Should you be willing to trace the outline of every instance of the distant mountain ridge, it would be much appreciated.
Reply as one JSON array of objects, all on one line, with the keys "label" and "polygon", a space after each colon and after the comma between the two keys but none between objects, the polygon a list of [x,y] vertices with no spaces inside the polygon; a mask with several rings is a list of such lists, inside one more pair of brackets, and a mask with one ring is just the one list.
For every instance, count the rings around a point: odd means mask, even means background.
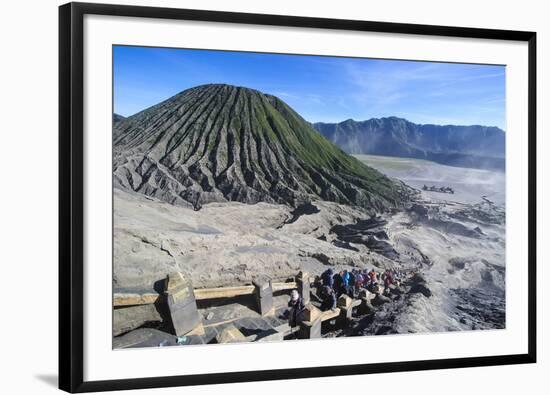
[{"label": "distant mountain ridge", "polygon": [[115,186],[158,198],[173,204],[191,205],[198,209],[204,203],[234,201],[246,203],[268,202],[296,206],[309,200],[320,199],[382,211],[399,206],[406,200],[409,189],[402,184],[365,165],[339,148],[315,131],[311,125],[280,99],[252,89],[222,84],[210,84],[189,89],[134,115],[115,122],[113,128],[113,174]]},{"label": "distant mountain ridge", "polygon": [[115,113],[113,115],[113,123],[116,123],[125,119],[126,117],[123,116],[119,114]]},{"label": "distant mountain ridge", "polygon": [[376,118],[363,121],[355,121],[350,119],[339,123],[314,123],[313,127],[324,136],[350,154],[368,154],[425,159],[448,165],[466,167],[499,170],[505,170],[505,132],[497,127],[492,127],[476,125],[468,126],[444,125],[416,124],[405,119],[394,117]]}]

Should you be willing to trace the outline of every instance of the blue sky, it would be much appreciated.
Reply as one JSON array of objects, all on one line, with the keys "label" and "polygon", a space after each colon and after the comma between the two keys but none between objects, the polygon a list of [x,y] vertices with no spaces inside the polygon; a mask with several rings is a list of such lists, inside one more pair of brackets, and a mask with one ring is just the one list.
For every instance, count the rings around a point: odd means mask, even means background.
[{"label": "blue sky", "polygon": [[375,117],[396,116],[418,123],[472,125],[477,124],[505,128],[505,67],[501,66],[329,57],[157,48],[114,46],[114,111],[122,115],[129,116],[191,87],[209,83],[224,83],[248,87],[278,96],[310,122],[338,122],[348,119],[363,120]]}]

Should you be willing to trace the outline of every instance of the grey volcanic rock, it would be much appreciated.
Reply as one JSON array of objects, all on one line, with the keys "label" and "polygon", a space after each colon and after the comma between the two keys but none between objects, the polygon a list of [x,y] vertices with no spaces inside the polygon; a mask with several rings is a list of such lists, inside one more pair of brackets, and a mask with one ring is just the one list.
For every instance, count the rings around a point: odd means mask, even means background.
[{"label": "grey volcanic rock", "polygon": [[140,327],[149,322],[160,321],[168,317],[165,312],[164,315],[159,312],[157,306],[153,304],[133,306],[115,309],[113,311],[113,335],[117,336]]},{"label": "grey volcanic rock", "polygon": [[423,218],[427,217],[429,211],[428,208],[420,204],[416,203],[414,203],[408,210],[416,214],[420,217]]},{"label": "grey volcanic rock", "polygon": [[432,293],[430,289],[424,284],[426,283],[418,283],[413,285],[409,291],[409,293],[420,293],[426,297],[431,297]]},{"label": "grey volcanic rock", "polygon": [[374,217],[364,220],[360,220],[355,223],[343,225],[339,224],[332,227],[330,231],[339,239],[332,243],[343,248],[353,249],[348,243],[360,244],[364,245],[370,250],[378,253],[390,259],[398,259],[399,255],[395,250],[391,244],[387,242],[389,238],[384,228],[387,223],[387,221],[379,217]]},{"label": "grey volcanic rock", "polygon": [[467,126],[445,125],[426,125],[416,124],[397,117],[375,118],[358,122],[350,119],[340,123],[318,123],[312,124],[321,134],[339,146],[345,151],[352,154],[370,154],[425,159],[448,165],[455,166],[503,170],[505,164],[504,160],[505,148],[505,132],[498,128],[477,125]]},{"label": "grey volcanic rock", "polygon": [[411,283],[415,285],[420,284],[426,284],[426,280],[422,274],[418,273],[416,273],[410,280]]},{"label": "grey volcanic rock", "polygon": [[315,214],[320,212],[320,210],[314,205],[309,202],[307,202],[299,206],[294,210],[291,213],[293,217],[289,220],[285,224],[290,224],[295,222],[303,215],[310,215]]},{"label": "grey volcanic rock", "polygon": [[380,295],[376,295],[376,297],[371,301],[372,305],[376,307],[377,306],[383,305],[383,304],[391,302],[391,299],[386,296],[382,295],[378,294]]},{"label": "grey volcanic rock", "polygon": [[246,203],[266,202],[296,206],[315,199],[319,199],[381,211],[401,205],[408,198],[409,190],[404,184],[392,180],[347,154],[319,134],[304,119],[278,98],[250,89],[220,84],[211,84],[197,87],[184,91],[165,101],[128,118],[115,123],[113,133],[114,158],[113,169],[115,186],[160,199],[168,203],[199,208],[205,203],[235,201]]}]

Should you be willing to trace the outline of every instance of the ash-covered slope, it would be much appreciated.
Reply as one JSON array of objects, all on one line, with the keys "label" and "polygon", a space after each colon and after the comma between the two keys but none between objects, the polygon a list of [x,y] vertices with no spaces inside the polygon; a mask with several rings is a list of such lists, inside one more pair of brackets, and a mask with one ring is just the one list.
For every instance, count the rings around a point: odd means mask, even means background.
[{"label": "ash-covered slope", "polygon": [[113,162],[114,182],[116,186],[158,198],[173,204],[191,204],[196,208],[207,202],[237,201],[247,203],[265,202],[288,204],[293,206],[312,199],[320,199],[380,210],[401,205],[406,198],[408,188],[390,179],[345,153],[318,133],[302,118],[280,99],[251,89],[221,84],[212,84],[197,87],[184,91],[161,103],[116,123],[113,132],[114,157]]},{"label": "ash-covered slope", "polygon": [[368,154],[425,159],[439,163],[454,166],[504,170],[505,134],[500,128],[475,125],[469,126],[416,124],[401,118],[393,117],[387,118],[375,118],[364,121],[347,120],[339,123],[315,123],[313,127],[324,136],[347,152],[353,154]]}]

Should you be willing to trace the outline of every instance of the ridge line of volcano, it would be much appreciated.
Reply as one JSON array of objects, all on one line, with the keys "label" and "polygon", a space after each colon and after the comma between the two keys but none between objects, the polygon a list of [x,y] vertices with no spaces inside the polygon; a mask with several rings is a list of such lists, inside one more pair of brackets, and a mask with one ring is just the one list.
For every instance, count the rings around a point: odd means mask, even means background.
[{"label": "ridge line of volcano", "polygon": [[[196,109],[200,108],[201,104],[205,102],[206,91],[201,95],[197,95],[199,96],[196,102],[189,104],[189,110],[193,109],[190,113],[186,116],[185,114],[177,120],[172,123],[169,127],[170,128],[177,125],[177,123],[181,121],[181,125],[177,127],[165,145],[164,153],[160,160],[161,162],[170,155],[171,149],[172,144],[174,140],[180,133],[182,129],[186,124],[186,123],[193,115]],[[182,134],[182,142],[186,135],[186,130],[184,130]],[[184,107],[183,105],[178,108],[177,112]],[[178,146],[177,142],[174,146]]]},{"label": "ridge line of volcano", "polygon": [[[210,138],[214,130],[218,130],[217,137],[222,133],[223,118],[219,129],[216,128],[216,125],[222,114],[224,109],[230,101],[232,96],[234,92],[231,90],[226,94],[221,88],[221,92],[219,100],[223,102],[220,107],[215,108],[214,118],[211,122],[211,126],[207,129],[206,124],[205,127],[206,132],[205,135],[204,142],[201,146],[202,148],[202,152],[200,156],[195,162],[201,163],[208,150],[210,142]],[[210,114],[214,113],[214,108],[213,110]]]},{"label": "ridge line of volcano", "polygon": [[[212,93],[210,98],[207,102],[202,109],[197,108],[198,113],[195,119],[191,122],[187,128],[187,130],[192,129],[192,136],[198,135],[196,139],[189,144],[189,148],[176,162],[179,166],[179,162],[180,163],[184,164],[189,162],[196,154],[199,149],[204,133],[200,133],[193,127],[197,124],[202,124],[203,117],[208,111],[208,116],[214,111],[215,107],[213,104],[217,99],[217,91],[221,89],[219,88],[214,92]],[[170,149],[169,155],[173,153],[185,138],[185,136],[181,136],[181,138]],[[210,109],[211,105],[213,107]]]},{"label": "ridge line of volcano", "polygon": [[[142,179],[140,185],[134,190],[139,191],[148,182],[156,167],[160,172],[161,170],[156,164],[150,160],[148,153],[141,162],[138,168],[142,167],[146,159],[152,162],[147,169],[141,172],[137,172],[141,175]],[[165,146],[165,153],[169,150],[168,146],[181,128],[178,128],[172,135],[169,139]],[[197,106],[194,106],[193,112],[190,116],[195,112],[206,99],[201,102],[202,96],[195,102]],[[175,121],[169,126],[167,126],[164,132],[159,133],[160,140],[167,132],[170,128],[179,121]],[[166,154],[156,161],[162,165],[163,161],[173,150]],[[172,113],[177,112],[179,108],[183,107],[188,103],[184,103],[178,107]],[[149,146],[148,149],[150,151],[155,147],[153,146]],[[185,119],[182,123],[182,127],[186,124]],[[181,182],[177,181],[180,185],[184,186]],[[192,108],[194,103],[189,106]],[[203,96],[206,96],[206,92],[205,94]],[[194,121],[190,124],[192,125]]]},{"label": "ridge line of volcano", "polygon": [[[198,104],[191,102],[184,102],[171,111],[165,109],[163,113],[159,115],[151,122],[143,127],[143,133],[146,133],[146,137],[149,135],[153,135],[155,130],[154,126],[157,126],[157,124],[165,124],[172,118],[176,119],[166,127],[166,133],[176,124],[181,121],[183,125],[186,121],[181,118],[176,118],[175,116],[179,110],[187,106],[191,107]],[[143,143],[146,139],[138,133],[135,134],[129,141],[124,143],[125,146],[136,147]],[[151,109],[147,109],[136,115],[143,116],[146,112],[150,112]],[[169,102],[173,101],[173,97],[163,102],[166,107]],[[165,115],[167,112],[169,119],[162,121],[162,115]],[[129,120],[133,123],[136,121],[133,117]],[[140,140],[136,142],[137,138]],[[118,144],[119,140],[115,143]],[[203,93],[204,96],[207,93]],[[158,136],[161,138],[164,136]],[[173,133],[177,133],[177,131]]]},{"label": "ridge line of volcano", "polygon": [[[277,141],[273,141],[265,137],[269,132],[265,134],[261,134],[257,136],[261,143],[266,144],[265,145],[271,154],[267,159],[270,165],[270,169],[272,169],[275,174],[275,181],[270,188],[270,191],[274,192],[276,187],[280,180],[289,185],[294,185],[295,181],[290,174],[292,174],[290,166],[285,155],[282,155],[280,149],[280,142],[277,144],[278,140],[276,132],[269,125],[277,140]],[[269,115],[264,108],[264,103],[260,101],[266,120],[269,124]],[[288,155],[288,152],[284,152]],[[275,162],[272,161],[273,158]]]},{"label": "ridge line of volcano", "polygon": [[[259,184],[263,183],[255,176],[256,172],[254,168],[258,165],[255,163],[254,158],[252,154],[251,144],[256,145],[257,138],[261,138],[260,133],[251,133],[251,136],[244,137],[249,141],[249,144],[245,144],[244,148],[242,142],[241,145],[242,149],[245,154],[245,163],[250,163],[251,169],[246,170],[253,172],[253,178],[257,180]],[[253,111],[252,102],[253,95],[248,96],[248,115],[249,129],[252,130],[252,115]],[[265,173],[261,168],[261,164],[260,157],[258,157],[258,162],[260,162],[260,170],[264,177],[266,177]],[[248,182],[247,176],[243,174],[245,177],[245,181],[251,187],[253,187],[252,182]],[[245,130],[241,127],[241,135],[243,135]],[[272,183],[270,181],[270,188]]]},{"label": "ridge line of volcano", "polygon": [[[294,184],[295,182],[291,176],[290,165],[286,159],[292,154],[286,151],[283,144],[270,121],[270,114],[264,110],[265,104],[260,99],[260,102],[264,111],[265,118],[276,139],[276,142],[266,138],[265,134],[259,136],[272,153],[276,163],[274,164],[277,166],[272,166],[277,175],[277,180],[281,179],[288,184]],[[283,149],[283,153],[287,155],[282,155],[280,149]]]},{"label": "ridge line of volcano", "polygon": [[[173,151],[187,137],[189,128],[193,125],[197,118],[193,118],[197,111],[201,109],[201,108],[208,99],[207,92],[203,92],[195,95],[199,97],[187,106],[187,111],[177,120],[167,127],[171,128],[177,126],[176,130],[172,133],[168,140],[164,145],[164,151],[162,156],[159,161],[164,163]],[[175,166],[178,162],[177,160],[170,164],[170,167]],[[177,123],[181,123],[179,127]],[[180,109],[184,107],[181,105]]]},{"label": "ridge line of volcano", "polygon": [[[251,131],[253,127],[252,118],[253,107],[252,109],[252,95],[250,95],[245,102],[243,108],[247,108],[246,112],[248,116],[246,119],[248,122],[248,126]],[[260,159],[262,157],[258,156],[259,167],[262,174],[266,179],[268,174],[266,174],[267,168]],[[252,134],[251,138],[249,138],[249,141],[253,142],[257,152],[257,140],[262,138],[260,132],[258,134]],[[246,152],[246,157],[253,157],[250,145],[248,145]],[[267,179],[267,182],[269,183],[269,188],[267,189],[268,193],[273,184],[273,181]],[[264,191],[266,186],[262,184]],[[270,174],[270,178],[273,180],[273,178]],[[241,130],[241,135],[244,130]],[[257,181],[261,184],[263,183]],[[274,181],[277,182],[276,179]]]},{"label": "ridge line of volcano", "polygon": [[[143,132],[149,135],[154,134],[155,126],[159,126],[160,123],[166,123],[162,121],[163,115],[164,117],[167,113],[170,118],[174,116],[178,111],[182,107],[186,106],[189,103],[183,103],[171,111],[167,107],[169,103],[174,98],[172,98],[163,102],[159,108],[161,108],[163,112],[159,114],[155,117],[147,124],[143,126]],[[141,137],[142,141],[144,136],[140,136],[136,133],[137,134],[124,145],[132,146],[133,141]],[[152,109],[148,109],[139,113],[135,116],[131,117],[130,121],[135,122],[135,117],[139,118],[143,116],[146,111],[150,111]],[[174,123],[178,121],[177,117]]]},{"label": "ridge line of volcano", "polygon": [[[285,148],[286,144],[282,144],[284,142],[278,134],[275,135],[279,144],[275,146],[274,151],[275,159],[276,159],[281,169],[283,174],[283,178],[287,183],[286,175],[290,174],[290,170],[291,164],[286,160],[292,160],[292,153]],[[315,184],[320,187],[323,192],[327,189],[322,186],[318,184],[310,175],[311,171],[315,171],[316,174],[321,177],[324,178],[319,172],[311,168],[305,169],[299,161],[294,161],[295,165],[300,169],[303,175],[307,175],[310,180]],[[268,116],[265,117],[271,129],[275,130],[276,126],[273,122],[273,120]],[[295,179],[290,180],[293,184],[296,183]],[[270,146],[269,140],[265,142]],[[282,155],[279,149],[283,150]],[[290,126],[287,121],[287,125]],[[312,190],[309,187],[308,190]]]},{"label": "ridge line of volcano", "polygon": [[[235,111],[235,107],[239,99],[240,95],[240,89],[238,86],[236,89],[235,96],[229,110],[228,115],[222,119],[221,131],[225,130],[225,133],[217,133],[215,143],[215,148],[211,150],[209,156],[208,160],[212,165],[214,176],[215,177],[219,176],[223,170],[219,171],[215,158],[220,154],[220,145],[222,137],[225,135],[226,140],[226,145],[229,132],[230,134],[231,122],[230,115]],[[225,164],[225,168],[229,168],[229,162]],[[224,128],[224,122],[225,124],[225,129]]]}]

